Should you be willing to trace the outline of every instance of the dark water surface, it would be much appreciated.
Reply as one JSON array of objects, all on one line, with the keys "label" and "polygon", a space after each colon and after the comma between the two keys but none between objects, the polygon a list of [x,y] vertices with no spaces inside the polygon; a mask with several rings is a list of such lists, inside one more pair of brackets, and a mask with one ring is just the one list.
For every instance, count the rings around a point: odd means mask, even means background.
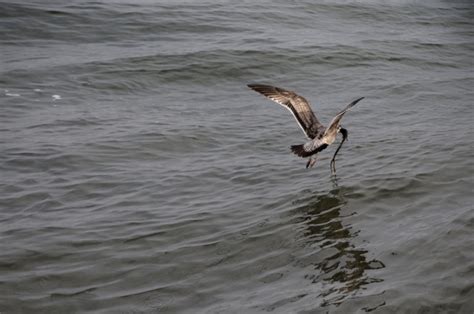
[{"label": "dark water surface", "polygon": [[[0,3],[0,313],[327,313],[472,313],[474,309],[474,164],[474,67],[474,6],[471,1],[360,1],[356,2],[336,1],[41,1],[9,1]],[[342,119],[349,132],[349,140],[338,157],[337,178],[331,177],[329,164],[335,145],[323,152],[315,169],[305,170],[305,161],[291,154],[288,147],[306,140],[288,111],[246,88],[247,83],[267,83],[295,90],[310,100],[321,121],[327,123],[337,111],[359,96],[367,97]]]}]

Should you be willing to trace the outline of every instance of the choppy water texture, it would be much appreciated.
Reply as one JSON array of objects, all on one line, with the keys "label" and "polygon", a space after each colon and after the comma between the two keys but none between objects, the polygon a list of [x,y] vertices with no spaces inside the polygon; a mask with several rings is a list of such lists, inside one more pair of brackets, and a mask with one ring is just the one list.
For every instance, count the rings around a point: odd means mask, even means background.
[{"label": "choppy water texture", "polygon": [[[470,1],[357,1],[113,1],[6,1],[0,5],[0,149],[0,313],[261,313],[472,313],[474,309],[473,110],[474,7]],[[357,97],[366,96],[342,121],[350,135],[337,160],[337,178],[331,176],[329,164],[335,145],[322,153],[315,169],[305,170],[305,161],[290,153],[289,146],[306,140],[289,112],[245,87],[249,83],[268,83],[294,90],[310,100],[321,121],[327,123],[336,112]]]}]

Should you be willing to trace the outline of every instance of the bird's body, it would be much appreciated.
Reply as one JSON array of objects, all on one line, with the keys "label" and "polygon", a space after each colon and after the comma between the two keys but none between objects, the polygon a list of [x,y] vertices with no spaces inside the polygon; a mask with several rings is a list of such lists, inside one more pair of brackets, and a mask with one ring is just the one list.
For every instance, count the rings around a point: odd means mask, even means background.
[{"label": "bird's body", "polygon": [[251,84],[247,86],[288,109],[293,115],[301,128],[310,141],[303,144],[295,145],[291,145],[291,150],[297,155],[304,158],[309,157],[306,167],[312,167],[316,161],[312,156],[323,150],[333,143],[336,139],[338,131],[342,134],[343,138],[331,162],[331,169],[335,172],[335,157],[343,143],[347,138],[348,131],[340,126],[340,122],[343,116],[347,111],[364,97],[358,99],[354,101],[347,106],[335,116],[327,127],[321,124],[312,110],[308,101],[303,97],[296,94],[295,92],[268,85],[256,84]]}]

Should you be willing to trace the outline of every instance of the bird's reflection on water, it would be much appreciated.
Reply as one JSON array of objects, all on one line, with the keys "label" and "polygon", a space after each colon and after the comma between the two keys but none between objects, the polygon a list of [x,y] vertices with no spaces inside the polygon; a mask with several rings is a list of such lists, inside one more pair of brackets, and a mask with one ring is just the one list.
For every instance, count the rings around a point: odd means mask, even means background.
[{"label": "bird's reflection on water", "polygon": [[316,255],[315,261],[311,262],[316,272],[306,275],[306,279],[310,280],[314,283],[322,284],[323,289],[320,294],[323,299],[322,306],[337,305],[344,301],[347,297],[352,296],[369,284],[382,281],[382,279],[370,277],[367,271],[386,267],[381,261],[367,258],[368,251],[355,244],[358,231],[354,231],[347,221],[349,217],[357,213],[343,213],[348,202],[344,196],[344,189],[339,187],[334,176],[332,190],[323,195],[315,195],[305,201],[306,205],[299,207],[300,219],[305,246],[309,246],[319,250]]}]

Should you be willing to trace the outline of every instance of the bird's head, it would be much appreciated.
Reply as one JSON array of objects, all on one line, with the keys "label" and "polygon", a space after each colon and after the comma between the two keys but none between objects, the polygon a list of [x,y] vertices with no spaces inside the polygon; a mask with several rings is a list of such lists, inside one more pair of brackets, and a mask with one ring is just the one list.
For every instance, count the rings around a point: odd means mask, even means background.
[{"label": "bird's head", "polygon": [[348,139],[348,133],[347,129],[340,127],[339,126],[339,131],[342,135],[343,137],[343,141]]}]

